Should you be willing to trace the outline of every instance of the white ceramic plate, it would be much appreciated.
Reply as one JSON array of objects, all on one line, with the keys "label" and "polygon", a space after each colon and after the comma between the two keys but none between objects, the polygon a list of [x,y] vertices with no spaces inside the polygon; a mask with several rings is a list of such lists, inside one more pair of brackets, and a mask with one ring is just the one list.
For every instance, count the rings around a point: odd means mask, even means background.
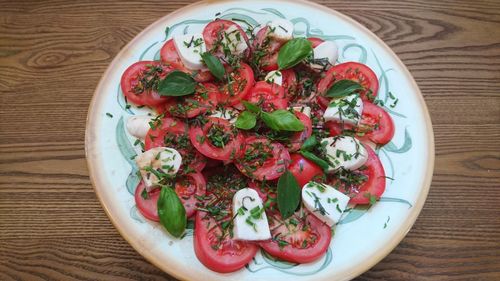
[{"label": "white ceramic plate", "polygon": [[[194,280],[290,280],[348,280],[364,272],[381,260],[401,241],[415,221],[425,201],[431,181],[434,161],[434,150],[432,126],[421,94],[411,75],[393,52],[377,37],[355,21],[337,12],[316,4],[300,1],[206,1],[187,6],[164,17],[151,25],[133,39],[115,58],[103,76],[96,90],[89,109],[86,133],[86,154],[91,178],[96,192],[108,216],[124,238],[143,256],[161,269],[178,278]],[[146,109],[126,108],[119,85],[121,75],[128,66],[139,60],[159,59],[159,51],[164,42],[174,34],[201,31],[206,23],[215,18],[216,14],[225,19],[240,18],[252,24],[263,23],[278,17],[287,18],[295,24],[295,36],[318,37],[334,41],[339,45],[340,55],[339,61],[357,61],[368,64],[377,74],[380,82],[379,97],[390,105],[389,91],[400,100],[394,108],[387,107],[397,125],[394,140],[380,150],[379,154],[388,176],[395,179],[387,181],[387,188],[379,203],[370,209],[358,208],[345,215],[338,227],[326,256],[314,263],[300,265],[276,261],[260,252],[246,268],[230,274],[219,274],[206,269],[195,257],[192,245],[192,230],[188,230],[188,235],[180,240],[172,238],[156,223],[146,221],[137,210],[132,195],[138,180],[135,175],[136,167],[130,157],[135,154],[132,140],[124,128],[124,122],[130,115],[142,113]],[[112,119],[106,113],[112,113]]]}]

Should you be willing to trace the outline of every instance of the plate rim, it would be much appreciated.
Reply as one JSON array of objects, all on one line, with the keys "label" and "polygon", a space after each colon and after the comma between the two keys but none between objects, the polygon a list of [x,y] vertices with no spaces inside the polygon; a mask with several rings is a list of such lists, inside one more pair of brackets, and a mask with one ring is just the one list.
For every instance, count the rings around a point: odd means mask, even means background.
[{"label": "plate rim", "polygon": [[[98,104],[99,93],[106,83],[104,78],[108,77],[122,55],[141,38],[148,34],[150,30],[160,22],[168,18],[181,14],[185,11],[198,7],[222,3],[235,3],[239,0],[203,0],[182,7],[156,20],[140,32],[117,53],[102,75],[93,95],[87,111],[85,134],[85,157],[91,183],[95,193],[101,205],[114,227],[127,242],[142,256],[156,267],[178,279],[183,279],[191,274],[186,270],[181,270],[175,265],[179,263],[165,263],[157,258],[137,240],[126,232],[124,227],[120,225],[119,218],[115,217],[99,191],[105,184],[105,178],[101,173],[98,164],[92,159],[91,154],[97,147],[97,141],[92,130],[98,127],[100,120],[95,113],[102,104]],[[272,2],[284,2],[309,6],[343,19],[349,24],[354,26],[380,45],[392,57],[402,70],[401,74],[406,77],[416,91],[418,102],[423,114],[427,136],[427,169],[425,169],[425,177],[421,184],[421,188],[411,212],[406,219],[383,249],[370,256],[347,274],[341,280],[348,280],[360,275],[370,269],[388,255],[404,238],[413,226],[422,210],[430,189],[435,163],[435,148],[433,127],[428,109],[422,94],[415,80],[405,65],[392,49],[381,39],[366,27],[352,18],[329,7],[305,0],[272,0]],[[269,3],[265,0],[252,0],[252,2]],[[324,280],[328,279],[327,275]]]}]

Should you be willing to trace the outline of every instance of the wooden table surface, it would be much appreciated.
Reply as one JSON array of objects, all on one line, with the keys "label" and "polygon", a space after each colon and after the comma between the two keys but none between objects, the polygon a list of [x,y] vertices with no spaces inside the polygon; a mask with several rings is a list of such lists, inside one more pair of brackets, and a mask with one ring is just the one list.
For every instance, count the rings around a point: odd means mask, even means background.
[{"label": "wooden table surface", "polygon": [[[172,279],[141,257],[118,233],[105,214],[90,184],[84,153],[84,134],[87,109],[96,85],[108,65],[121,48],[148,25],[166,14],[187,4],[186,0],[166,1],[27,1],[0,0],[0,280],[157,280]],[[500,0],[464,1],[403,0],[397,1],[382,0],[330,1],[317,1],[351,16],[381,37],[400,57],[414,76],[426,100],[434,126],[436,149],[435,171],[428,199],[420,216],[409,234],[389,256],[358,279],[361,280],[500,280]]]}]

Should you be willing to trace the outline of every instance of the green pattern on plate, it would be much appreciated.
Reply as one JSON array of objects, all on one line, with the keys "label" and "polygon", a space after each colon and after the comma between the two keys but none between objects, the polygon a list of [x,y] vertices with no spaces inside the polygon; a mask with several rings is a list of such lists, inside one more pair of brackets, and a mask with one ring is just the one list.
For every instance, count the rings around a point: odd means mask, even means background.
[{"label": "green pattern on plate", "polygon": [[130,165],[132,169],[126,181],[126,185],[128,192],[132,195],[134,195],[135,190],[141,179],[138,176],[138,169],[136,164],[133,158],[137,155],[132,145],[129,141],[126,131],[125,126],[124,117],[122,116],[119,120],[117,124],[116,131],[116,142],[119,149],[122,155],[125,159]]}]

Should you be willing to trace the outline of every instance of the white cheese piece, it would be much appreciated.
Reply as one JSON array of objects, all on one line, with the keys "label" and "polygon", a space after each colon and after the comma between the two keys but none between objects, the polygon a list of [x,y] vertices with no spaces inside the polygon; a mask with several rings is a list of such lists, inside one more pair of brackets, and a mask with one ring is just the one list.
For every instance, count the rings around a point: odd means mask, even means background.
[{"label": "white cheese piece", "polygon": [[175,175],[181,166],[182,161],[182,157],[178,151],[172,148],[164,147],[156,147],[146,151],[135,158],[137,164],[146,187],[146,190],[149,191],[159,184],[162,176]]},{"label": "white cheese piece", "polygon": [[311,108],[307,106],[301,106],[297,107],[292,107],[293,110],[296,111],[300,112],[304,114],[310,118],[311,116]]},{"label": "white cheese piece", "polygon": [[246,51],[247,50],[249,46],[248,45],[237,26],[233,25],[230,26],[230,27],[225,30],[222,40],[222,44],[223,46],[227,46],[231,54],[235,55],[239,55]]},{"label": "white cheese piece", "polygon": [[310,64],[311,68],[321,70],[328,69],[335,64],[338,58],[338,48],[335,42],[331,41],[325,41],[313,49],[313,60]]},{"label": "white cheese piece", "polygon": [[202,59],[201,54],[206,52],[206,47],[203,38],[202,34],[187,34],[185,35],[175,35],[173,38],[175,46],[183,63],[188,69],[195,70],[199,70],[205,68]]},{"label": "white cheese piece", "polygon": [[279,85],[282,86],[283,77],[281,72],[277,70],[269,72],[267,75],[266,75],[264,80],[269,83],[274,83]]},{"label": "white cheese piece", "polygon": [[302,200],[306,208],[319,219],[331,227],[335,225],[340,219],[350,199],[348,196],[328,185],[314,182],[309,182],[302,188]]},{"label": "white cheese piece", "polygon": [[130,135],[139,139],[144,140],[150,128],[149,122],[154,118],[154,117],[146,115],[141,115],[143,116],[133,116],[129,117],[126,124],[127,130],[128,131]]},{"label": "white cheese piece", "polygon": [[363,109],[363,104],[362,100],[358,94],[352,94],[345,97],[340,98],[332,100],[325,111],[323,115],[325,121],[335,121],[341,123],[347,123],[357,125],[361,118]]},{"label": "white cheese piece", "polygon": [[218,110],[212,111],[210,117],[214,117],[221,118],[227,120],[232,124],[234,124],[235,123],[237,119],[239,114],[238,111],[234,110],[226,109],[223,111]]},{"label": "white cheese piece", "polygon": [[341,136],[337,137],[322,138],[321,145],[324,145],[326,149],[326,155],[330,161],[333,165],[328,168],[328,172],[332,172],[342,167],[347,170],[354,170],[358,169],[365,164],[368,158],[368,153],[365,147],[358,140],[353,137],[349,136]]},{"label": "white cheese piece", "polygon": [[262,240],[266,240],[271,238],[271,235],[266,214],[263,207],[262,201],[258,194],[255,190],[248,188],[244,188],[236,192],[233,198],[233,204],[234,228],[233,226],[234,239],[239,240],[255,241]]},{"label": "white cheese piece", "polygon": [[292,39],[293,37],[294,25],[291,21],[284,19],[279,18],[281,19],[276,19],[268,23],[269,29],[270,28],[269,32],[269,36],[277,40],[283,41],[287,41]]}]

